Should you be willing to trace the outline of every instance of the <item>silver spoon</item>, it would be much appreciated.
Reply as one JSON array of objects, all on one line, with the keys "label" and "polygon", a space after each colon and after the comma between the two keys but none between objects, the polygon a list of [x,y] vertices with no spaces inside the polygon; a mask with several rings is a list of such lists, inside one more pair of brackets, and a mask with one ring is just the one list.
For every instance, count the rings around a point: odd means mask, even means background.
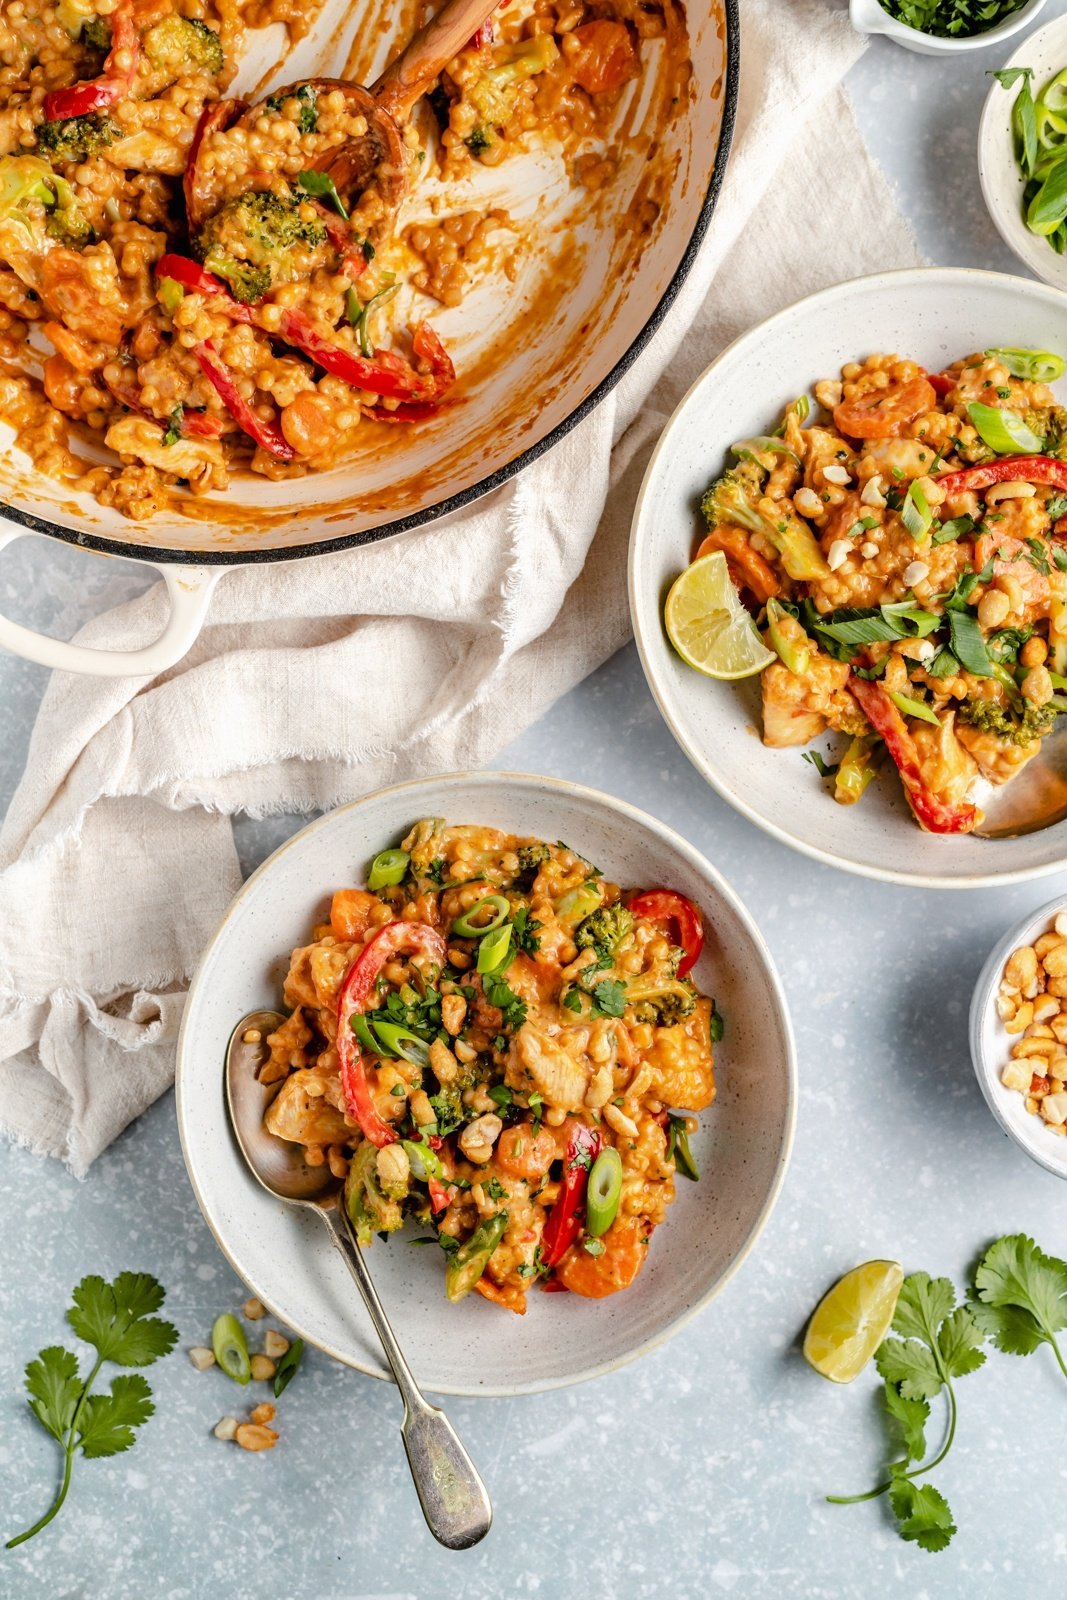
[{"label": "silver spoon", "polygon": [[1018,774],[1003,786],[983,785],[981,798],[977,802],[985,813],[983,822],[972,831],[976,837],[997,840],[1019,837],[1048,828],[1067,818],[1067,722],[1062,722],[1057,729],[1042,740],[1040,753],[1031,759]]},{"label": "silver spoon", "polygon": [[267,1057],[265,1038],[285,1020],[279,1013],[263,1010],[247,1014],[233,1030],[226,1053],[226,1095],[232,1127],[250,1170],[263,1187],[277,1198],[307,1207],[328,1226],[333,1244],[341,1253],[363,1297],[405,1404],[401,1433],[424,1516],[435,1539],[450,1549],[466,1549],[483,1539],[492,1524],[492,1509],[486,1488],[445,1414],[423,1397],[396,1340],[370,1276],[345,1205],[338,1203],[341,1185],[326,1166],[308,1166],[301,1147],[275,1137],[264,1127],[264,1113],[282,1084],[261,1084],[257,1076]]}]

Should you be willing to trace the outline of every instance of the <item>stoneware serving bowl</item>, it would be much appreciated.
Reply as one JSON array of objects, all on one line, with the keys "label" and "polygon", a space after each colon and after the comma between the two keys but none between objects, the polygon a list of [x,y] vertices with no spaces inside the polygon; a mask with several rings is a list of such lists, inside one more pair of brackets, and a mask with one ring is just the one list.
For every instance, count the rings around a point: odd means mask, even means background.
[{"label": "stoneware serving bowl", "polygon": [[[991,218],[1007,245],[1032,273],[1058,289],[1067,289],[1067,258],[1056,253],[1045,238],[1031,233],[1024,221],[1023,195],[1025,183],[1016,159],[1011,113],[1021,84],[1017,83],[1006,89],[993,79],[979,124],[978,163],[982,194]],[[1067,17],[1062,17],[1040,29],[1024,41],[1004,65],[1033,68],[1032,92],[1035,98],[1048,81],[1067,65]]]},{"label": "stoneware serving bowl", "polygon": [[970,36],[942,37],[926,33],[906,25],[890,15],[877,0],[850,0],[849,18],[857,31],[868,35],[882,34],[898,44],[916,53],[936,56],[977,50],[1001,43],[1032,22],[1045,5],[1045,0],[1031,0],[994,27]]},{"label": "stoneware serving bowl", "polygon": [[[505,208],[520,246],[515,282],[496,272],[472,287],[459,307],[445,309],[403,287],[386,312],[400,327],[428,315],[455,360],[460,380],[439,416],[410,427],[367,426],[358,456],[333,470],[275,483],[249,474],[237,475],[223,495],[181,495],[151,520],[137,524],[37,472],[0,427],[0,547],[28,531],[156,565],[168,583],[172,612],[164,637],[139,652],[98,652],[41,637],[0,617],[0,644],[49,666],[98,673],[159,673],[186,653],[204,620],[212,588],[229,565],[294,559],[347,548],[411,530],[494,489],[546,450],[603,398],[643,348],[672,302],[706,231],[724,171],[738,90],[738,0],[711,0],[711,4],[667,7],[672,48],[653,38],[642,45],[643,73],[620,99],[610,137],[618,164],[610,183],[596,193],[570,181],[562,152],[534,149],[446,186],[425,162],[397,219],[400,228],[433,214]],[[255,101],[277,84],[325,74],[369,84],[415,30],[411,0],[326,0],[308,32],[288,54],[280,27],[252,31],[231,92]],[[688,58],[688,77],[681,89],[681,58]]]},{"label": "stoneware serving bowl", "polygon": [[781,1189],[792,1142],[796,1094],[794,1045],[785,999],[767,949],[748,912],[714,866],[664,825],[618,800],[556,779],[480,772],[413,782],[373,794],[310,825],[281,848],[248,880],[210,943],[191,987],[178,1048],[177,1105],[182,1145],[193,1189],[209,1226],[237,1273],[286,1325],[343,1362],[375,1377],[388,1378],[379,1347],[344,1265],[317,1219],[270,1197],[248,1173],[229,1130],[223,1092],[223,1060],[233,1024],[252,1008],[279,1006],[290,953],[323,917],[335,887],[360,883],[367,861],[427,814],[566,841],[622,885],[667,885],[691,897],[704,912],[708,940],[693,976],[725,1015],[725,1037],[716,1050],[718,1094],[692,1143],[701,1181],[678,1180],[678,1199],[651,1241],[648,1263],[631,1289],[601,1301],[534,1293],[522,1319],[472,1295],[454,1307],[445,1302],[441,1253],[408,1246],[409,1232],[370,1248],[370,1265],[387,1311],[419,1381],[437,1392],[500,1395],[540,1391],[610,1371],[669,1338],[720,1290],[752,1248]]},{"label": "stoneware serving bowl", "polygon": [[1067,908],[1067,897],[1062,896],[1044,905],[1009,930],[992,950],[975,987],[970,1012],[970,1046],[975,1073],[989,1108],[1005,1133],[1036,1162],[1059,1177],[1067,1178],[1067,1138],[1052,1132],[1042,1118],[1026,1111],[1022,1094],[1003,1085],[1002,1074],[1011,1057],[1011,1048],[1016,1039],[1007,1032],[995,1005],[1005,966],[1014,949],[1031,944],[1050,928],[1056,916]]},{"label": "stoneware serving bowl", "polygon": [[[857,805],[840,807],[798,749],[770,750],[760,741],[760,693],[758,677],[735,684],[715,682],[686,666],[670,647],[661,619],[668,586],[692,557],[700,526],[698,506],[703,491],[728,463],[731,443],[773,428],[787,404],[822,378],[838,377],[842,364],[878,351],[913,357],[935,372],[955,358],[993,346],[1038,347],[1067,354],[1067,297],[1030,280],[963,269],[915,269],[849,281],[795,304],[734,341],[692,386],[675,411],[650,461],[634,513],[629,558],[630,603],[635,635],[648,682],[675,737],[701,773],[736,809],[777,838],[821,861],[883,881],[964,888],[1036,877],[1063,867],[1067,853],[1067,823],[1015,840],[933,836],[918,830],[893,770],[884,771]],[[816,743],[826,752],[834,747],[832,737]],[[1067,397],[1067,380],[1056,389]]]}]

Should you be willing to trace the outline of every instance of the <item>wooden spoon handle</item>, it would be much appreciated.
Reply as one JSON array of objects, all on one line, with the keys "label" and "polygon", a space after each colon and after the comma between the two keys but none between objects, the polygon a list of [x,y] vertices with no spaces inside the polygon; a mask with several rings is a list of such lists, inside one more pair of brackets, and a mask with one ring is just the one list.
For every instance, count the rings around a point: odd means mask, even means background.
[{"label": "wooden spoon handle", "polygon": [[417,33],[399,57],[389,66],[372,89],[382,108],[400,122],[404,122],[416,101],[429,89],[443,68],[474,35],[501,0],[448,0],[439,13]]}]

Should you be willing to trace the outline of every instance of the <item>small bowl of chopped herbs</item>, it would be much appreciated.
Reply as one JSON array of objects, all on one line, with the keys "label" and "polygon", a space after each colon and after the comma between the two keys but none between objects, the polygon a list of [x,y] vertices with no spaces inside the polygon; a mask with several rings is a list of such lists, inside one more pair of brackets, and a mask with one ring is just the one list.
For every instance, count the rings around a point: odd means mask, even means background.
[{"label": "small bowl of chopped herbs", "polygon": [[1067,18],[1062,17],[1031,35],[1001,68],[988,74],[993,79],[979,125],[978,159],[981,188],[991,218],[1006,243],[1036,276],[1058,289],[1067,290]]},{"label": "small bowl of chopped herbs", "polygon": [[850,20],[857,30],[866,34],[882,34],[906,48],[918,53],[933,55],[985,48],[1001,42],[1035,19],[1046,0],[850,0]]}]

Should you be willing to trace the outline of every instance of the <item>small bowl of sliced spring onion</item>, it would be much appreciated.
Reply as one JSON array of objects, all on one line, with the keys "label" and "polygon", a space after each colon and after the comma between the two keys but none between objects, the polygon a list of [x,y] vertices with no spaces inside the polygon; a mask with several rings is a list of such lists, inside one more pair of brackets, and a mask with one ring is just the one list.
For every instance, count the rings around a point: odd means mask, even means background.
[{"label": "small bowl of sliced spring onion", "polygon": [[980,121],[978,148],[979,175],[985,204],[1002,238],[1032,272],[1055,288],[1067,290],[1067,20],[1065,16],[1032,34],[1001,69],[992,73],[993,80]]}]

